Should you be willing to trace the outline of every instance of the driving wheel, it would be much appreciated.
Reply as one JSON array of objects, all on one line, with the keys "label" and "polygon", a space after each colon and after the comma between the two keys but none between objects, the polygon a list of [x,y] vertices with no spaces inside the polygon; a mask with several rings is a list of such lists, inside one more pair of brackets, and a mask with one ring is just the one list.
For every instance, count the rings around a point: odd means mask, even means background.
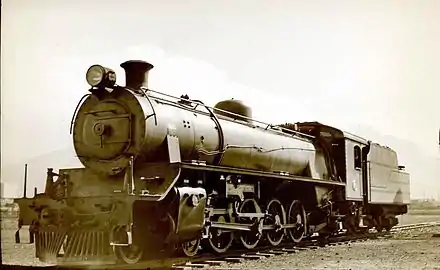
[{"label": "driving wheel", "polygon": [[273,246],[278,246],[282,241],[284,237],[285,230],[281,228],[281,225],[284,225],[286,220],[286,214],[283,206],[279,200],[274,199],[269,202],[267,208],[267,212],[270,216],[265,219],[264,225],[274,225],[275,229],[265,231],[265,237],[269,243]]},{"label": "driving wheel", "polygon": [[[247,249],[251,249],[255,248],[258,244],[261,238],[262,234],[260,230],[260,225],[259,218],[245,217],[240,217],[239,222],[243,224],[256,224],[258,221],[258,228],[254,228],[250,231],[241,231],[240,234],[239,239],[242,245]],[[240,213],[262,213],[257,203],[254,199],[246,199],[241,204],[239,210]]]},{"label": "driving wheel", "polygon": [[[219,228],[215,228],[209,227],[209,237],[203,240],[202,243],[203,247],[208,249],[214,252],[219,254],[224,253],[229,249],[232,244],[234,237],[234,235],[232,231],[227,230]],[[227,216],[221,215],[217,217],[217,222],[227,222],[231,219]]]},{"label": "driving wheel", "polygon": [[290,224],[295,224],[295,228],[289,228],[287,231],[289,235],[293,242],[298,243],[302,240],[305,235],[306,231],[306,214],[304,208],[302,204],[299,200],[294,200],[291,204],[288,211],[287,218],[287,223]]}]

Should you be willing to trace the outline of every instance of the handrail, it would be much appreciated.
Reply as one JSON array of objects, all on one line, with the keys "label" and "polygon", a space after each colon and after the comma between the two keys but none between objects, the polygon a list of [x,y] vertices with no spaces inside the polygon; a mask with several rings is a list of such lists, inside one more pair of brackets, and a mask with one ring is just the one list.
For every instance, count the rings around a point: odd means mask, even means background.
[{"label": "handrail", "polygon": [[75,120],[75,118],[78,112],[80,107],[85,99],[86,98],[92,94],[86,94],[82,96],[80,100],[77,104],[74,112],[71,119],[69,131],[70,131],[70,134],[72,134],[72,130]]},{"label": "handrail", "polygon": [[[258,120],[248,117],[234,113],[221,109],[212,107],[199,102],[184,98],[178,97],[168,94],[157,91],[150,89],[144,88],[142,87],[143,90],[158,94],[161,95],[178,100],[185,100],[197,105],[193,109],[199,105],[213,110],[216,111],[220,111],[226,113],[230,115],[239,117],[243,119],[249,120],[266,126],[265,130],[269,127],[276,127],[283,131],[283,130],[289,132],[296,134],[296,135],[314,139],[316,137],[311,135],[303,133],[293,130],[284,128],[278,125],[275,125]],[[277,132],[281,132],[279,130],[273,129],[273,131]]]}]

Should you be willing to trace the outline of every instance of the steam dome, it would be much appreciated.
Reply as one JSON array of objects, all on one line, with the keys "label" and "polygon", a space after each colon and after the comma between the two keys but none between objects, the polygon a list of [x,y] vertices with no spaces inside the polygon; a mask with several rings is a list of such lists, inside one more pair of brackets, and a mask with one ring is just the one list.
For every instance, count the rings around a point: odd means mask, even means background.
[{"label": "steam dome", "polygon": [[[249,123],[252,121],[248,118],[252,118],[252,112],[251,108],[239,100],[229,99],[231,100],[226,100],[218,102],[214,107],[216,109],[220,109],[215,111],[216,114],[225,116],[238,120],[244,121]],[[244,116],[245,117],[240,117],[240,116]]]}]

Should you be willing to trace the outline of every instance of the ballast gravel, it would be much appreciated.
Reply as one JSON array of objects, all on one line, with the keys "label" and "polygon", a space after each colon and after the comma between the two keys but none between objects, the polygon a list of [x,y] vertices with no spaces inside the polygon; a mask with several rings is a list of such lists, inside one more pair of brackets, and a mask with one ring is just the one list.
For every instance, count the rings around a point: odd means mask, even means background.
[{"label": "ballast gravel", "polygon": [[[263,269],[359,269],[440,269],[440,226],[401,232],[389,238],[379,239],[334,246],[329,246],[312,250],[304,250],[294,254],[280,255],[259,260],[251,260],[240,263],[223,263],[223,267],[258,270]],[[2,262],[8,264],[41,266],[46,265],[34,257],[34,244],[15,244],[13,240],[17,222],[16,217],[5,218],[2,214],[1,221]],[[440,221],[440,216],[428,216],[420,217],[408,215],[406,221],[400,224],[406,224],[429,221]],[[24,242],[28,241],[25,229],[22,233]]]},{"label": "ballast gravel", "polygon": [[334,246],[328,246],[312,250],[306,250],[295,253],[275,256],[254,261],[246,261],[236,264],[225,264],[224,267],[258,270],[259,269],[361,269],[440,269],[440,226],[436,227],[426,228],[402,232],[387,238],[352,243]]}]

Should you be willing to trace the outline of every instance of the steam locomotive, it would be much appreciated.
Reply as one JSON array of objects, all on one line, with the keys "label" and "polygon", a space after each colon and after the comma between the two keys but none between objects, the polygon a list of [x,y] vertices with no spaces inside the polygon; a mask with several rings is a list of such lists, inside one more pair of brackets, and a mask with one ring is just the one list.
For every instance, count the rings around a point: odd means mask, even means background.
[{"label": "steam locomotive", "polygon": [[116,86],[116,74],[112,69],[97,65],[91,66],[85,75],[91,89],[79,102],[72,118],[71,130],[75,151],[84,168],[62,169],[56,172],[48,168],[45,191],[30,198],[16,198],[20,211],[16,242],[20,241],[19,229],[25,225],[29,226],[31,242],[35,242],[36,255],[41,261],[61,263],[77,261],[117,260],[131,265],[145,258],[156,258],[177,253],[193,257],[201,249],[217,253],[227,252],[235,244],[250,250],[261,244],[276,246],[285,241],[297,243],[314,234],[326,237],[342,232],[354,234],[374,228],[378,230],[390,229],[398,223],[396,216],[406,214],[409,201],[409,174],[398,163],[396,152],[389,148],[317,122],[290,123],[273,125],[252,119],[252,110],[242,102],[234,99],[221,101],[211,107],[198,100],[192,100],[187,96],[176,97],[148,89],[148,76],[153,65],[145,61],[131,60],[120,64],[126,75],[126,86]]}]

